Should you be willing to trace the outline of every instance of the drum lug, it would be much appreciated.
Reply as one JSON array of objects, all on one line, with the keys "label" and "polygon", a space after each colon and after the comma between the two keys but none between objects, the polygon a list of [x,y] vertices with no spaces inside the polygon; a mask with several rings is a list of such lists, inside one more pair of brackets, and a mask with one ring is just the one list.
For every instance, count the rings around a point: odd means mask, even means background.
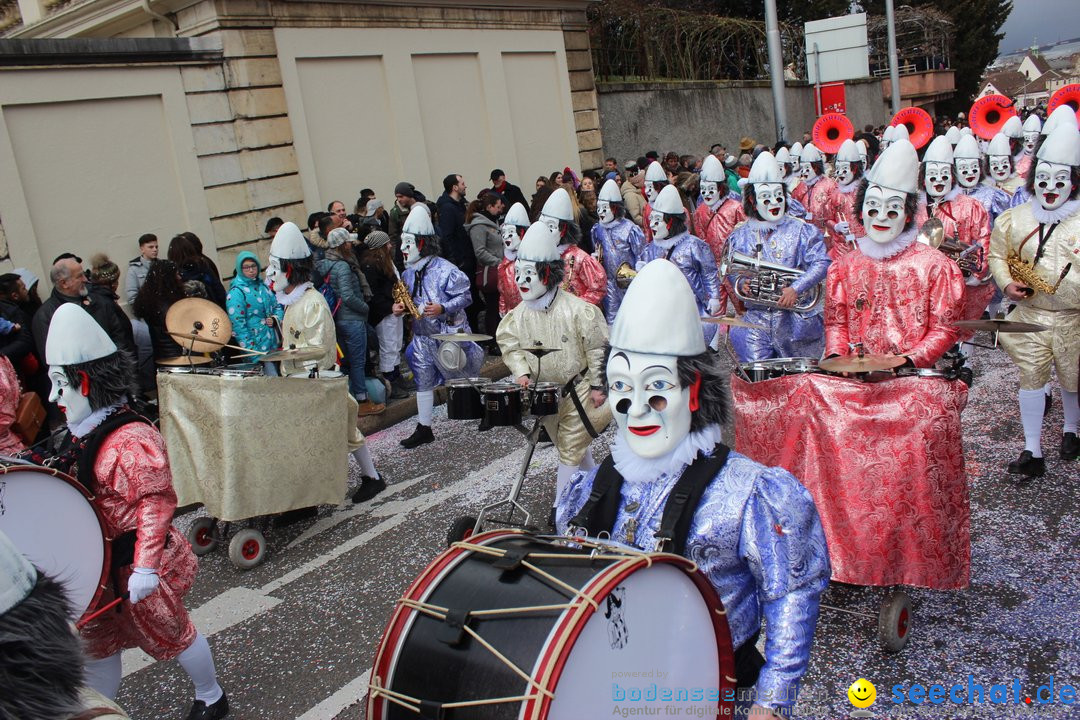
[{"label": "drum lug", "polygon": [[514,571],[520,568],[521,565],[528,556],[529,552],[518,549],[507,549],[504,555],[495,560],[492,564],[493,568],[506,572]]},{"label": "drum lug", "polygon": [[465,628],[469,620],[469,611],[449,609],[446,614],[446,617],[443,624],[439,628],[437,635],[437,639],[441,642],[452,647],[461,645],[465,638]]}]

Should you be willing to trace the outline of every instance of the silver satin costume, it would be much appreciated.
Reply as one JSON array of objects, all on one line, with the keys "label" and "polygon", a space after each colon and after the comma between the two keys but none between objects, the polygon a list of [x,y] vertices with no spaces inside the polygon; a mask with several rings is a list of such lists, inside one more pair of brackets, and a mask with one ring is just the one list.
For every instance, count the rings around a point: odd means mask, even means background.
[{"label": "silver satin costume", "polygon": [[[544,309],[535,309],[525,300],[509,312],[500,322],[496,336],[505,364],[514,378],[528,374],[535,382],[553,382],[565,387],[573,378],[578,377],[574,390],[591,424],[598,434],[611,422],[612,414],[606,402],[596,409],[590,398],[590,386],[602,386],[601,377],[608,338],[608,327],[600,308],[559,288]],[[561,464],[578,466],[592,440],[569,394],[560,401],[557,414],[545,417],[545,428],[557,447]],[[561,349],[543,357],[539,364],[540,372],[538,377],[536,356],[519,348],[537,346]]]},{"label": "silver satin costume", "polygon": [[635,269],[646,242],[642,229],[625,217],[617,219],[610,224],[598,223],[593,225],[591,232],[594,247],[602,249],[602,264],[606,274],[607,284],[605,304],[607,323],[613,323],[626,290],[618,287],[616,283],[617,269],[624,263],[628,263],[631,269]]},{"label": "silver satin costume", "polygon": [[[768,707],[785,708],[794,704],[797,684],[806,670],[818,614],[820,596],[831,576],[824,532],[810,493],[791,474],[781,468],[768,468],[732,450],[724,466],[705,491],[691,522],[685,554],[710,581],[723,602],[735,649],[750,640],[761,628],[763,616],[766,623],[765,658],[755,687],[757,698],[779,698],[757,702]],[[665,502],[686,465],[669,474],[665,473],[652,482],[623,482],[621,503],[611,539],[651,551],[655,546],[654,534],[658,531]],[[556,504],[556,529],[565,534],[568,524],[588,499],[597,469],[575,474]],[[628,520],[636,519],[635,543],[628,543]],[[637,511],[631,515],[625,507],[638,502]]]},{"label": "silver satin costume", "polygon": [[[709,300],[722,298],[718,267],[711,248],[702,239],[685,232],[675,237],[649,243],[643,250],[641,259],[646,263],[659,258],[668,259],[680,269],[689,283],[697,300],[699,315],[706,317]],[[711,343],[718,326],[714,324],[703,324],[704,339],[707,345]],[[667,250],[658,243],[672,243]]]},{"label": "silver satin costume", "polygon": [[[752,219],[738,226],[729,238],[729,246],[736,252],[754,256],[760,243],[762,259],[806,272],[791,286],[801,295],[824,282],[831,262],[820,230],[813,224],[788,216],[775,225]],[[763,330],[736,327],[731,329],[730,338],[734,351],[742,362],[781,357],[805,357],[820,358],[824,345],[823,302],[810,312],[802,314],[746,301],[745,321],[767,328]],[[729,280],[734,284],[740,278],[730,274]]]},{"label": "silver satin costume", "polygon": [[[410,290],[414,302],[421,313],[426,303],[437,303],[443,306],[443,313],[435,317],[423,317],[413,320],[412,326],[414,337],[406,349],[406,361],[413,372],[418,391],[429,391],[451,378],[476,376],[483,361],[483,350],[475,343],[459,343],[467,358],[464,370],[447,373],[435,363],[440,343],[429,335],[461,331],[471,332],[464,310],[472,302],[469,277],[449,261],[437,256],[429,256],[403,271],[403,281]],[[418,288],[416,280],[418,275],[422,278]]]}]

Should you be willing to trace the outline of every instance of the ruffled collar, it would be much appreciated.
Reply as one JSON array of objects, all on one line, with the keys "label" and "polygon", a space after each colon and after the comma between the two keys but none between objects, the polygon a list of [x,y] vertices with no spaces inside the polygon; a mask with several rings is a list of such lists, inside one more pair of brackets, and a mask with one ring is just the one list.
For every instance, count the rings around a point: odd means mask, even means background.
[{"label": "ruffled collar", "polygon": [[936,203],[951,202],[962,193],[959,184],[954,184],[952,188],[939,199],[932,199],[925,191],[921,193],[922,201],[929,207]]},{"label": "ruffled collar", "polygon": [[550,289],[541,297],[533,299],[522,299],[522,303],[531,310],[538,311],[547,311],[554,300],[559,288],[556,286]]},{"label": "ruffled collar", "polygon": [[884,244],[878,243],[868,237],[857,238],[857,243],[860,250],[866,256],[876,260],[884,260],[894,257],[916,242],[917,230],[913,227],[903,232],[890,242]]},{"label": "ruffled collar", "polygon": [[722,428],[718,425],[710,425],[699,431],[690,433],[669,454],[656,458],[643,458],[632,451],[628,446],[622,432],[617,433],[617,437],[611,447],[611,452],[616,468],[627,483],[642,483],[654,481],[665,473],[670,477],[675,477],[702,452],[711,452],[722,440]]},{"label": "ruffled collar", "polygon": [[770,232],[777,229],[789,216],[785,213],[780,219],[771,222],[763,220],[759,218],[747,218],[746,223],[752,230],[759,231]]},{"label": "ruffled collar", "polygon": [[1038,201],[1038,196],[1033,196],[1029,202],[1034,217],[1041,224],[1054,224],[1063,221],[1080,212],[1080,198],[1068,201],[1058,208],[1053,210],[1046,210]]},{"label": "ruffled collar", "polygon": [[517,255],[517,250],[510,249],[504,246],[504,258],[512,262],[516,261]]},{"label": "ruffled collar", "polygon": [[77,422],[73,423],[71,422],[67,423],[69,431],[73,437],[80,438],[85,437],[92,432],[110,415],[127,403],[127,397],[123,396],[118,403],[93,411],[88,416]]},{"label": "ruffled collar", "polygon": [[604,228],[610,230],[618,226],[622,218],[615,217],[609,222],[600,222],[600,225]]},{"label": "ruffled collar", "polygon": [[288,307],[298,301],[303,294],[309,289],[314,287],[312,282],[306,282],[296,287],[290,292],[279,291],[276,294],[277,301],[284,307]]},{"label": "ruffled collar", "polygon": [[814,177],[809,179],[803,178],[803,182],[810,188],[814,187],[818,182],[820,182],[823,176],[821,175],[815,175]]},{"label": "ruffled collar", "polygon": [[654,238],[652,242],[662,249],[669,250],[679,243],[683,239],[689,234],[684,232],[676,236],[662,239],[658,239]]},{"label": "ruffled collar", "polygon": [[845,194],[849,194],[855,191],[859,186],[862,177],[857,177],[849,183],[843,184],[838,183],[838,187],[839,191]]}]

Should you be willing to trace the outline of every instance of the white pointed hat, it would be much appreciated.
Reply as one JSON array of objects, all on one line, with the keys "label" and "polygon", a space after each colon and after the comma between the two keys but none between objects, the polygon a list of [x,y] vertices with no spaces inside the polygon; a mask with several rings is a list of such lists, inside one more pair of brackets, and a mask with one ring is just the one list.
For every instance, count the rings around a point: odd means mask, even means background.
[{"label": "white pointed hat", "polygon": [[538,262],[552,262],[561,258],[561,253],[558,247],[559,236],[557,232],[553,231],[543,222],[536,222],[529,226],[524,235],[518,249],[517,262],[525,261]]},{"label": "white pointed hat", "polygon": [[1038,160],[1045,162],[1074,167],[1080,166],[1080,131],[1063,123],[1052,130],[1041,145],[1037,154]]},{"label": "white pointed hat", "polygon": [[699,355],[706,349],[696,298],[685,276],[677,266],[665,259],[657,259],[646,264],[633,280],[623,299],[613,325],[610,341],[611,349],[649,354],[685,357]]},{"label": "white pointed hat", "polygon": [[933,139],[924,154],[923,161],[925,163],[933,162],[937,163],[952,164],[954,157],[952,146],[946,136],[940,135]]},{"label": "white pointed hat", "polygon": [[843,142],[836,155],[835,160],[841,162],[859,162],[863,160],[857,143],[851,139],[845,139]]},{"label": "white pointed hat", "polygon": [[954,160],[967,159],[973,159],[977,160],[981,158],[981,155],[977,140],[973,135],[963,135],[955,146],[953,153]]},{"label": "white pointed hat", "polygon": [[726,180],[726,174],[722,164],[715,155],[709,154],[705,158],[702,164],[700,172],[700,180],[707,182],[713,182],[718,183]]},{"label": "white pointed hat", "polygon": [[800,159],[802,163],[823,161],[824,157],[820,150],[811,142],[805,145],[801,154]]},{"label": "white pointed hat", "polygon": [[964,126],[960,131],[962,136],[974,136],[972,129],[968,126]]},{"label": "white pointed hat", "polygon": [[988,157],[999,156],[1006,156],[1011,157],[1012,154],[1009,142],[1009,138],[999,131],[990,141],[986,153]]},{"label": "white pointed hat", "polygon": [[918,179],[919,162],[916,150],[910,141],[901,139],[893,142],[882,152],[867,175],[868,183],[907,194],[917,193],[919,188]]},{"label": "white pointed hat", "polygon": [[1077,116],[1068,105],[1062,105],[1054,110],[1043,125],[1041,131],[1042,136],[1047,136],[1051,132],[1060,124],[1065,123],[1072,127],[1077,127]]},{"label": "white pointed hat", "polygon": [[117,352],[117,347],[104,330],[80,305],[73,303],[64,303],[54,313],[50,322],[46,344],[46,363],[51,366],[69,366],[88,362],[106,357]]},{"label": "white pointed hat", "polygon": [[1023,127],[1022,122],[1018,116],[1011,116],[1004,124],[1001,129],[1001,132],[1008,137],[1014,139],[1022,138],[1023,134]]},{"label": "white pointed hat", "polygon": [[303,259],[311,256],[311,251],[302,233],[295,223],[285,222],[278,230],[271,243],[269,255],[283,260]]},{"label": "white pointed hat", "polygon": [[790,150],[787,147],[781,146],[775,154],[775,158],[778,163],[782,165],[790,164],[793,162]]},{"label": "white pointed hat", "polygon": [[557,188],[549,197],[541,210],[541,214],[550,217],[567,222],[573,222],[574,217],[572,204],[569,194],[565,188]]},{"label": "white pointed hat", "polygon": [[613,179],[609,179],[603,185],[598,196],[598,200],[620,203],[624,202],[618,183]]},{"label": "white pointed hat", "polygon": [[868,158],[869,148],[868,142],[864,139],[859,139],[856,143],[860,161],[864,163],[864,167]]},{"label": "white pointed hat", "polygon": [[955,125],[948,128],[944,136],[949,143],[954,146],[958,143],[961,136],[960,130]]},{"label": "white pointed hat", "polygon": [[666,182],[668,178],[666,173],[660,163],[656,161],[652,161],[646,169],[645,178],[645,182]]},{"label": "white pointed hat", "polygon": [[895,126],[890,125],[885,128],[882,135],[881,140],[885,142],[890,142],[894,140],[895,134]]},{"label": "white pointed hat", "polygon": [[790,154],[793,159],[801,159],[801,155],[803,150],[803,146],[801,142],[797,141],[793,143],[790,149]]},{"label": "white pointed hat", "polygon": [[513,204],[505,216],[503,224],[513,225],[517,227],[529,227],[531,224],[529,217],[528,211],[522,203],[518,202]]},{"label": "white pointed hat", "polygon": [[1040,133],[1042,126],[1042,122],[1040,118],[1037,114],[1033,113],[1024,121],[1022,128],[1025,133],[1033,132]]},{"label": "white pointed hat", "polygon": [[31,563],[13,543],[4,532],[0,531],[0,615],[4,614],[27,598],[37,583],[37,571]]},{"label": "white pointed hat", "polygon": [[[768,151],[762,151],[755,160],[745,181],[740,180],[740,186],[748,184],[780,183],[783,182],[783,172],[775,157]],[[806,147],[813,147],[809,145]]]},{"label": "white pointed hat", "polygon": [[906,125],[901,124],[893,127],[893,135],[890,141],[895,142],[901,140],[906,140],[910,142],[910,134]]},{"label": "white pointed hat", "polygon": [[401,232],[417,236],[432,236],[436,234],[432,223],[430,212],[425,203],[418,202],[413,204],[407,217],[402,226]]},{"label": "white pointed hat", "polygon": [[669,184],[662,188],[652,206],[653,211],[657,211],[669,215],[685,215],[685,210],[678,189],[673,185]]}]

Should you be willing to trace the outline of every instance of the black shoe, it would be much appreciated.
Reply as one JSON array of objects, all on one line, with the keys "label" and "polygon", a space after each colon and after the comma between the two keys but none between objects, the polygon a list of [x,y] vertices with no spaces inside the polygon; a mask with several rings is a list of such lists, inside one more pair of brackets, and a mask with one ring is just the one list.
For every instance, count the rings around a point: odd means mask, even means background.
[{"label": "black shoe", "polygon": [[1020,474],[1029,477],[1040,477],[1044,475],[1045,471],[1045,459],[1041,457],[1035,458],[1030,451],[1026,450],[1022,452],[1017,460],[1009,463],[1007,470],[1009,474]]},{"label": "black shoe", "polygon": [[541,426],[539,435],[538,436],[538,444],[552,444],[552,440],[547,432],[546,427]]},{"label": "black shoe", "polygon": [[1060,449],[1060,457],[1064,460],[1074,460],[1080,457],[1080,439],[1075,432],[1065,432],[1063,436]]},{"label": "black shoe", "polygon": [[434,438],[431,427],[418,423],[414,432],[410,437],[403,439],[400,443],[405,449],[412,449],[423,444],[434,442]]},{"label": "black shoe", "polygon": [[276,527],[282,527],[290,525],[300,521],[316,517],[318,513],[318,506],[312,506],[283,512],[277,517],[274,523]]},{"label": "black shoe", "polygon": [[225,717],[229,714],[229,708],[227,695],[223,694],[219,700],[208,706],[204,701],[198,700],[194,701],[186,720],[218,720]]},{"label": "black shoe", "polygon": [[396,384],[392,383],[388,386],[390,387],[389,399],[396,400],[405,399],[409,397],[409,392]]},{"label": "black shoe", "polygon": [[1045,396],[1044,411],[1044,418],[1048,414],[1052,406],[1052,397],[1053,397],[1051,393],[1047,393]]},{"label": "black shoe", "polygon": [[381,476],[375,478],[363,477],[360,486],[352,493],[351,500],[354,503],[361,503],[371,499],[381,492],[386,489],[386,483]]}]

